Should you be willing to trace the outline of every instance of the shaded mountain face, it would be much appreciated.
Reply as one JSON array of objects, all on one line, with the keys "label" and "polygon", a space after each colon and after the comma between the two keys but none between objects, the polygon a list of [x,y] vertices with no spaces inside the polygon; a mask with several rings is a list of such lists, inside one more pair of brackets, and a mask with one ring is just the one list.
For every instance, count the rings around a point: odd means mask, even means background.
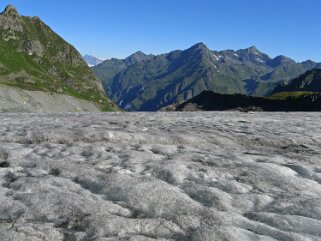
[{"label": "shaded mountain face", "polygon": [[282,84],[276,87],[274,91],[273,90],[274,93],[283,92],[304,91],[317,92],[321,92],[321,69],[315,69],[308,71],[302,75],[297,78],[294,79],[287,83]]},{"label": "shaded mountain face", "polygon": [[108,60],[93,68],[94,72],[102,81],[108,95],[123,108],[129,110],[154,111],[171,104],[183,102],[199,94],[205,90],[209,90],[225,94],[239,93],[260,96],[268,95],[280,81],[287,81],[305,72],[307,70],[321,65],[311,61],[304,63],[297,63],[290,59],[283,56],[279,56],[273,59],[253,47],[236,51],[231,50],[221,51],[211,51],[204,43],[199,43],[184,51],[174,51],[170,53],[156,56],[150,55],[146,55],[140,52],[133,55],[126,59],[122,60],[114,59]]},{"label": "shaded mountain face", "polygon": [[282,93],[282,95],[277,95],[269,97],[256,97],[237,94],[230,95],[224,94],[220,94],[209,91],[205,91],[184,103],[170,106],[163,109],[166,111],[222,111],[229,110],[252,111],[321,111],[321,93],[298,92],[286,93]]},{"label": "shaded mountain face", "polygon": [[13,6],[9,6],[0,15],[0,83],[29,90],[37,90],[70,95],[79,98],[91,101],[98,105],[101,110],[112,110],[117,107],[107,98],[101,83],[83,60],[81,56],[74,47],[69,44],[54,32],[37,17],[27,17],[21,16]]},{"label": "shaded mountain face", "polygon": [[88,64],[89,67],[92,67],[97,65],[103,62],[104,60],[91,55],[84,55],[83,57],[84,61]]}]

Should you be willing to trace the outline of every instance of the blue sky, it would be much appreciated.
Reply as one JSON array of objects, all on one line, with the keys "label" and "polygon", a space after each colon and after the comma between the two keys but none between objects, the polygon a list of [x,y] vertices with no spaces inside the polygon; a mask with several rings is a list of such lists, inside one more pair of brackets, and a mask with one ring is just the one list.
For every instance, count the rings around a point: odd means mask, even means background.
[{"label": "blue sky", "polygon": [[22,15],[33,16],[37,15],[55,31],[72,44],[83,54],[90,54],[106,58],[116,57],[123,58],[139,50],[144,52],[157,54],[171,51],[177,49],[185,49],[198,42],[204,42],[211,50],[236,49],[245,48],[253,45],[272,57],[282,54],[293,58],[298,61],[309,59],[321,62],[321,0],[89,0],[0,0],[0,7],[4,8],[8,4],[14,4]]}]

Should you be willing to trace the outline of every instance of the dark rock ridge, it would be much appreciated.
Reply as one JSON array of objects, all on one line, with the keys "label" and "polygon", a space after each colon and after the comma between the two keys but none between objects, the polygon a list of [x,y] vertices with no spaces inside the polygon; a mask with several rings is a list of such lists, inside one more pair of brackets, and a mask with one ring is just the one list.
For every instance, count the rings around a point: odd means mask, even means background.
[{"label": "dark rock ridge", "polygon": [[270,57],[253,46],[249,48],[236,51],[232,50],[218,51],[212,51],[203,43],[199,43],[186,50],[182,51],[178,50],[166,54],[156,55],[147,55],[141,52],[136,53],[129,57],[123,60],[115,59],[107,60],[93,69],[96,74],[103,82],[104,87],[109,97],[123,108],[129,110],[152,111],[157,110],[169,105],[183,102],[207,90],[223,94],[231,94],[238,93],[256,96],[264,96],[269,95],[274,88],[280,83],[286,82],[302,74],[311,69],[321,67],[321,65],[310,60],[300,63],[284,56]]},{"label": "dark rock ridge", "polygon": [[100,80],[94,74],[84,61],[76,49],[59,36],[37,17],[29,17],[21,16],[13,6],[8,6],[0,15],[0,84],[8,85],[26,90],[36,90],[68,95],[93,102],[102,110],[112,110],[118,108],[106,96],[105,92]]},{"label": "dark rock ridge", "polygon": [[[167,107],[163,110],[170,111],[223,111],[228,110],[251,111],[321,111],[321,93],[296,93],[296,95],[290,93],[281,93],[284,95],[268,97],[254,97],[238,94],[229,95],[225,94],[220,94],[209,91],[204,91],[199,95],[184,103]],[[287,96],[283,96],[287,94]]]}]

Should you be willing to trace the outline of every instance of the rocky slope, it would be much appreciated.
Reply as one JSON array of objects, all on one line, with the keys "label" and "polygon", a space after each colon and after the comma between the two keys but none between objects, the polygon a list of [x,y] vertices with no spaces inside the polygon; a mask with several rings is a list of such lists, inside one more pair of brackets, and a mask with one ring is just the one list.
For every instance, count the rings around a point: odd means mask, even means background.
[{"label": "rocky slope", "polygon": [[308,61],[301,63],[297,63],[291,59],[284,56],[279,56],[273,59],[253,47],[236,51],[231,50],[223,51],[211,51],[202,42],[184,51],[174,51],[170,53],[157,56],[147,55],[139,52],[123,60],[114,59],[108,60],[92,69],[103,82],[107,94],[118,104],[124,109],[133,110],[157,110],[165,106],[175,103],[183,102],[199,94],[205,90],[209,90],[219,93],[226,94],[239,93],[251,95],[264,96],[274,89],[278,82],[287,81],[294,78],[308,70],[317,67],[321,65],[312,61]]},{"label": "rocky slope", "polygon": [[8,6],[0,16],[0,83],[27,90],[36,90],[68,95],[93,102],[102,110],[114,110],[116,107],[106,96],[100,81],[95,76],[91,70],[86,64],[77,50],[55,33],[37,17],[27,17],[21,16],[13,6]]},{"label": "rocky slope", "polygon": [[229,95],[216,93],[209,91],[205,91],[197,96],[181,104],[171,105],[163,109],[163,111],[222,111],[229,110],[252,111],[321,111],[321,93],[307,92],[283,92],[275,94],[269,97],[255,97],[238,94]]},{"label": "rocky slope", "polygon": [[199,113],[136,113],[58,114],[0,114],[0,241],[85,241],[89,240],[102,241],[233,241],[237,240],[268,241],[321,241],[321,126],[320,113],[273,113],[203,112]]}]

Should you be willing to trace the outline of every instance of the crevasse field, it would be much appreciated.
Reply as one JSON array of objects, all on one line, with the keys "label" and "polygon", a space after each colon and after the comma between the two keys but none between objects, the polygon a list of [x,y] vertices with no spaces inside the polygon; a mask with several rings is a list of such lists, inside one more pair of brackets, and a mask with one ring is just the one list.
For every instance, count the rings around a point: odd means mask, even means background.
[{"label": "crevasse field", "polygon": [[93,240],[98,241],[120,240],[139,241],[167,240],[188,241],[237,240],[321,240],[321,113],[266,113],[208,112],[204,113],[151,113],[79,114],[0,114],[0,240],[61,241]]}]

